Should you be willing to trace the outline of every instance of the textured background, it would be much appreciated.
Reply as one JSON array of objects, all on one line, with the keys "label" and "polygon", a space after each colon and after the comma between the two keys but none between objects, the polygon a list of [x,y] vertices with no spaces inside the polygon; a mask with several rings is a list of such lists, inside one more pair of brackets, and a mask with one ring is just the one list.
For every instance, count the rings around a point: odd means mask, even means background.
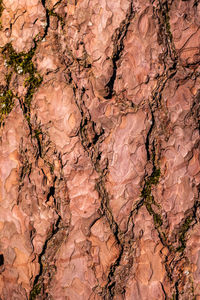
[{"label": "textured background", "polygon": [[200,77],[200,5],[198,0],[181,1],[145,0],[0,0],[0,162],[0,296],[2,300],[21,299],[91,300],[110,299],[121,300],[200,299],[200,218],[199,197],[200,175],[199,147]]}]

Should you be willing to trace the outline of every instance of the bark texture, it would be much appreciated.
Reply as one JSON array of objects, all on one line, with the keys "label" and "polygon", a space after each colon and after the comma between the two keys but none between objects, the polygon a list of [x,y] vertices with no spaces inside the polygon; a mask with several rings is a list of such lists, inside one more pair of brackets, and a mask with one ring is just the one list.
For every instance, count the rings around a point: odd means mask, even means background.
[{"label": "bark texture", "polygon": [[0,124],[0,300],[18,299],[93,300],[156,300],[160,299],[183,300],[200,300],[200,209],[199,204],[200,170],[199,123],[200,101],[200,5],[198,0],[58,0],[0,0]]}]

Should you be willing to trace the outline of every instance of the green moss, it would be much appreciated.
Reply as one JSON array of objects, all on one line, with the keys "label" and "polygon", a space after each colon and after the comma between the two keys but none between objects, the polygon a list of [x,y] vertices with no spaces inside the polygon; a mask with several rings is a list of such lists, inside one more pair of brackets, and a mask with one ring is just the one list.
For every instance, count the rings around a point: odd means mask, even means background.
[{"label": "green moss", "polygon": [[0,0],[0,18],[2,14],[2,13],[4,9],[3,4],[3,0]]},{"label": "green moss", "polygon": [[171,43],[172,41],[172,37],[173,39],[170,27],[170,20],[168,12],[165,14],[165,19],[166,31],[169,37],[170,41]]},{"label": "green moss", "polygon": [[5,76],[6,82],[6,87],[2,89],[1,88],[0,95],[0,125],[1,125],[6,116],[11,112],[13,107],[14,107],[14,100],[13,102],[14,95],[11,89],[9,89],[10,81],[11,81],[12,71]]},{"label": "green moss", "polygon": [[186,241],[185,237],[187,232],[188,231],[193,220],[192,216],[188,216],[185,220],[185,221],[181,227],[179,234],[179,242],[181,243],[181,247],[180,245],[176,250],[176,251],[181,252],[183,252],[186,246]]},{"label": "green moss", "polygon": [[53,163],[52,165],[49,161],[48,163],[50,170],[50,171],[53,176],[54,172],[54,168],[55,170]]},{"label": "green moss", "polygon": [[153,214],[154,224],[159,227],[162,226],[163,222],[159,214],[155,213]]},{"label": "green moss", "polygon": [[[4,11],[3,0],[0,0],[0,17],[0,19],[2,15],[3,9]],[[2,25],[1,18],[0,20],[0,30],[2,30]]]},{"label": "green moss", "polygon": [[149,214],[153,216],[154,224],[156,228],[160,227],[163,223],[162,219],[158,213],[155,213],[152,207],[152,203],[153,204],[159,207],[154,200],[154,198],[152,194],[151,195],[152,186],[158,184],[160,176],[160,169],[155,167],[151,175],[147,178],[143,189],[141,193],[141,197],[144,199],[144,203]]},{"label": "green moss", "polygon": [[38,284],[36,284],[33,288],[30,294],[30,300],[34,300],[36,297],[36,296],[40,294],[41,290],[42,287],[40,283]]},{"label": "green moss", "polygon": [[16,72],[17,74],[22,75],[29,74],[29,76],[24,82],[24,86],[27,87],[27,93],[26,93],[24,101],[23,100],[24,106],[24,114],[28,122],[30,123],[30,110],[32,98],[37,89],[40,85],[43,79],[42,78],[37,72],[37,71],[32,61],[33,56],[35,53],[36,47],[32,48],[28,53],[23,52],[17,53],[13,48],[11,43],[9,43],[3,47],[2,52],[3,56],[6,61],[6,64]]},{"label": "green moss", "polygon": [[15,72],[22,75],[25,74],[29,73],[30,74],[34,74],[35,69],[32,61],[33,54],[34,56],[35,49],[33,48],[27,53],[23,52],[17,53],[13,48],[11,43],[8,43],[3,47],[2,52],[3,55],[5,60],[6,60],[7,65],[13,68]]},{"label": "green moss", "polygon": [[1,124],[5,117],[11,112],[14,105],[13,96],[13,95],[12,91],[8,89],[4,92],[0,94],[0,124]]},{"label": "green moss", "polygon": [[160,169],[156,169],[156,167],[153,171],[152,175],[151,175],[149,180],[151,184],[155,184],[154,185],[158,184],[160,176]]},{"label": "green moss", "polygon": [[7,89],[9,87],[12,75],[12,72],[9,72],[9,73],[5,75],[6,83]]},{"label": "green moss", "polygon": [[34,131],[35,137],[38,138],[39,138],[39,135],[43,133],[38,129],[37,129],[35,130]]},{"label": "green moss", "polygon": [[146,207],[147,211],[148,209],[149,214],[153,216],[154,223],[156,228],[162,226],[163,222],[159,214],[155,213],[153,209],[152,208],[152,203],[147,202],[145,201],[144,203]]},{"label": "green moss", "polygon": [[42,82],[43,78],[37,73],[35,74],[31,74],[29,78],[25,80],[25,86],[29,88],[28,89],[25,98],[25,102],[26,106],[30,109],[30,105],[31,105],[32,98],[35,92]]},{"label": "green moss", "polygon": [[141,193],[141,197],[145,199],[150,198],[148,199],[152,198],[151,193],[152,185],[154,185],[158,184],[160,176],[160,169],[155,168],[152,173],[150,177],[149,176],[145,183],[144,187]]}]

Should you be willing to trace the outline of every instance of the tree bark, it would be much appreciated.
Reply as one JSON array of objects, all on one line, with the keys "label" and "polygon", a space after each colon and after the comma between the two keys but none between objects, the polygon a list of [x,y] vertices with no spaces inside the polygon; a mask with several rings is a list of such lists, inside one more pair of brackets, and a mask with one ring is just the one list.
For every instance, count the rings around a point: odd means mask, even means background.
[{"label": "tree bark", "polygon": [[17,299],[98,300],[195,299],[200,300],[200,220],[199,197],[200,175],[199,127],[200,97],[200,47],[200,6],[198,0],[183,1],[179,0],[122,0],[33,0],[8,1],[0,0],[0,67],[0,192],[0,300]]}]

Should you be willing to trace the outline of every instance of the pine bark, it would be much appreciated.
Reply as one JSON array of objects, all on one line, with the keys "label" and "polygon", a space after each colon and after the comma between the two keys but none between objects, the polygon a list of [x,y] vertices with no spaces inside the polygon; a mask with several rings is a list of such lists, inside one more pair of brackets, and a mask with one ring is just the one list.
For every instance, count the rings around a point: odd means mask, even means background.
[{"label": "pine bark", "polygon": [[0,7],[0,173],[0,300],[14,299],[97,300],[138,300],[177,299],[181,300],[200,299],[200,210],[199,206],[200,168],[199,126],[200,100],[200,5],[198,0],[135,0],[33,0],[10,1],[0,0]]}]

